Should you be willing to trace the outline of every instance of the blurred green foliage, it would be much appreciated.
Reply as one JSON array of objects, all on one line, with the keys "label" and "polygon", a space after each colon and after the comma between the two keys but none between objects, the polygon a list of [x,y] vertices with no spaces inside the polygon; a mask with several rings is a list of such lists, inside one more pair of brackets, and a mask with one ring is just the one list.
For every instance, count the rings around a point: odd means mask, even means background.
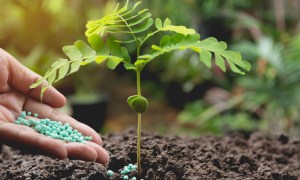
[{"label": "blurred green foliage", "polygon": [[[238,129],[251,131],[257,129],[264,130],[270,132],[285,132],[294,135],[299,135],[300,122],[300,96],[298,92],[300,87],[300,56],[299,58],[300,43],[299,24],[300,20],[299,7],[300,1],[296,0],[292,1],[253,1],[242,6],[238,1],[225,1],[231,4],[217,3],[210,7],[223,9],[222,13],[226,19],[226,27],[230,27],[232,33],[230,39],[232,48],[239,51],[243,54],[244,58],[250,61],[252,65],[252,71],[243,77],[233,77],[230,75],[225,75],[224,83],[217,83],[217,86],[227,93],[224,98],[216,98],[221,91],[217,92],[208,90],[204,98],[187,105],[185,109],[179,116],[179,121],[184,124],[193,123],[194,130],[198,131],[209,128],[211,132],[220,133],[233,130],[238,127]],[[228,122],[228,116],[232,120]],[[242,117],[243,121],[238,120]],[[213,14],[209,18],[217,14]]]}]

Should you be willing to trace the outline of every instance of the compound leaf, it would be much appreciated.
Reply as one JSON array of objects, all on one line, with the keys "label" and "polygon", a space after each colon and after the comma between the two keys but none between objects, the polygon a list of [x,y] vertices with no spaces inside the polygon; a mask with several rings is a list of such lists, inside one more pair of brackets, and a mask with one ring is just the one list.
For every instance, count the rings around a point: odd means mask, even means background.
[{"label": "compound leaf", "polygon": [[167,36],[162,37],[160,41],[160,46],[154,45],[151,46],[153,50],[152,54],[147,54],[139,56],[138,59],[146,61],[145,64],[151,61],[157,57],[163,54],[176,50],[184,50],[189,49],[193,51],[198,53],[200,57],[200,61],[202,61],[207,67],[212,68],[212,54],[214,54],[216,64],[222,71],[226,72],[226,66],[225,61],[228,62],[230,68],[234,73],[245,74],[241,69],[248,71],[250,68],[250,64],[242,59],[240,53],[233,51],[227,50],[227,44],[221,41],[220,43],[217,39],[213,38],[208,38],[204,40],[200,41],[200,35],[196,33],[194,34],[189,34],[185,35],[181,33],[177,33],[171,37]]},{"label": "compound leaf", "polygon": [[230,69],[235,73],[244,74],[244,72],[240,70],[237,66],[247,71],[249,71],[251,67],[249,63],[246,61],[242,60],[240,53],[235,51],[227,50],[227,45],[225,42],[221,41],[220,42],[215,38],[211,37],[204,40],[200,41],[199,41],[198,45],[202,50],[202,54],[204,50],[209,51],[215,54],[216,61],[216,65],[222,69],[224,71],[226,70],[225,63],[225,61],[223,64],[223,57],[229,65]]}]

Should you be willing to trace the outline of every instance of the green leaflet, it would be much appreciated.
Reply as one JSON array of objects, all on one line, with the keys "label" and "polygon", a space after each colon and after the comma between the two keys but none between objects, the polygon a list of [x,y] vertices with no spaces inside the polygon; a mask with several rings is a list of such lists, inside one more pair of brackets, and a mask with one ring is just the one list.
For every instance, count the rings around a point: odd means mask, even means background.
[{"label": "green leaflet", "polygon": [[171,25],[171,20],[167,18],[167,20],[166,18],[164,22],[162,25],[162,20],[158,18],[155,21],[155,25],[157,29],[157,30],[162,31],[171,31],[181,34],[186,35],[190,34],[194,34],[196,33],[194,29],[189,29],[184,26],[179,26]]},{"label": "green leaflet", "polygon": [[106,43],[108,48],[112,55],[120,57],[122,57],[122,51],[120,45],[120,44],[113,40],[115,39],[111,37],[109,38],[108,38]]},{"label": "green leaflet", "polygon": [[[66,63],[62,66],[61,67],[58,71],[58,76],[56,80],[57,81],[58,81],[64,78],[67,74],[69,70],[69,65],[70,64]],[[64,60],[67,62],[67,59]]]},{"label": "green leaflet", "polygon": [[82,55],[81,57],[82,59],[86,59],[92,57],[94,57],[96,53],[94,50],[83,41],[79,40],[80,41],[76,41],[74,45],[75,45],[76,48],[80,51]]},{"label": "green leaflet", "polygon": [[155,22],[155,26],[157,29],[161,29],[163,26],[162,27],[162,23],[161,19],[157,18],[156,18]]},{"label": "green leaflet", "polygon": [[171,20],[168,18],[166,18],[163,24],[164,27],[171,25]]},{"label": "green leaflet", "polygon": [[[73,45],[69,45],[64,47],[63,46],[63,51],[70,59],[74,59],[78,60],[81,59],[82,55],[80,51],[74,46]],[[55,67],[56,65],[54,62],[51,66],[51,67]]]},{"label": "green leaflet", "polygon": [[145,20],[151,17],[151,13],[147,12],[149,13],[143,13],[140,17],[139,15],[138,19],[128,24],[130,26],[132,26],[137,25],[141,23]]},{"label": "green leaflet", "polygon": [[96,55],[109,55],[109,50],[106,46],[102,40],[98,35],[94,34],[88,37],[88,41],[91,46],[96,53]]},{"label": "green leaflet", "polygon": [[82,60],[78,60],[80,61],[76,61],[70,64],[70,69],[68,74],[67,75],[71,74],[78,71],[82,62]]},{"label": "green leaflet", "polygon": [[120,63],[121,63],[123,59],[119,57],[113,56],[115,57],[112,56],[110,57],[109,57],[106,64],[109,69],[114,70],[119,64]]},{"label": "green leaflet", "polygon": [[211,68],[212,64],[211,62],[212,54],[211,52],[204,49],[202,49],[200,55],[200,61],[201,61],[209,68]]},{"label": "green leaflet", "polygon": [[133,29],[132,33],[137,34],[135,33],[140,33],[145,31],[151,27],[153,23],[153,19],[149,18],[138,27],[134,29]]},{"label": "green leaflet", "polygon": [[219,54],[215,53],[215,61],[217,66],[224,72],[226,71],[225,61],[224,60]]},{"label": "green leaflet", "polygon": [[122,62],[123,58],[121,58],[123,53],[122,54],[122,50],[119,43],[115,42],[113,38],[108,38],[107,43],[108,48],[113,56],[116,56],[112,58],[108,58],[107,62],[106,64],[108,68],[113,70],[114,69]]}]

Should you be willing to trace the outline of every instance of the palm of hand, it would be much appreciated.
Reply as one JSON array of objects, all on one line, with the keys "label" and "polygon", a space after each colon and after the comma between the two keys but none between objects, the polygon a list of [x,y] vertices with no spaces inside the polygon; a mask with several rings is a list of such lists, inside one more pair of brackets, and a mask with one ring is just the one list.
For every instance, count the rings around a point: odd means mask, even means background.
[{"label": "palm of hand", "polygon": [[13,123],[16,118],[18,117],[21,112],[26,99],[24,95],[14,90],[11,90],[7,92],[2,92],[0,95],[0,122],[5,123],[3,122],[8,122]]},{"label": "palm of hand", "polygon": [[[23,66],[7,53],[0,49],[0,142],[23,150],[55,156],[61,158],[69,158],[80,159],[90,161],[94,161],[105,164],[109,162],[109,154],[101,147],[102,141],[99,135],[89,127],[77,121],[72,118],[53,109],[53,107],[60,107],[65,104],[65,100],[64,96],[57,92],[54,88],[50,88],[44,95],[45,104],[39,101],[39,93],[40,89],[33,90],[26,101],[26,97],[29,87],[39,76]],[[31,128],[23,125],[17,125],[13,123],[23,110],[37,113],[43,118],[49,118],[64,123],[68,122],[72,127],[80,131],[85,135],[93,136],[93,142],[79,143],[66,143],[61,140],[54,139],[40,134]]]}]

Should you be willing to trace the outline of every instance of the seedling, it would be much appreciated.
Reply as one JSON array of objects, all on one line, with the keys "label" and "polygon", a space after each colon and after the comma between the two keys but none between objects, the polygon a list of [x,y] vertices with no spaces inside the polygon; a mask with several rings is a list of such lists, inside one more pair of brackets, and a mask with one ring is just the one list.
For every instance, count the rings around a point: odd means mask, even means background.
[{"label": "seedling", "polygon": [[[211,69],[213,58],[217,67],[225,72],[228,66],[234,73],[244,74],[243,70],[249,71],[251,65],[242,59],[240,53],[228,50],[225,42],[219,41],[212,37],[200,41],[200,35],[193,29],[182,26],[173,25],[170,19],[161,20],[160,18],[152,19],[151,14],[148,9],[138,10],[137,9],[141,2],[137,2],[132,6],[129,5],[129,1],[127,0],[126,4],[122,7],[117,6],[112,12],[97,20],[90,21],[86,24],[87,29],[85,34],[87,38],[88,44],[81,40],[75,42],[74,45],[70,45],[63,47],[63,51],[69,58],[58,58],[51,66],[45,74],[43,78],[39,79],[36,83],[32,84],[30,88],[35,88],[42,85],[41,98],[48,87],[54,83],[73,73],[78,71],[80,67],[95,62],[99,64],[106,62],[106,66],[110,69],[114,70],[119,64],[123,64],[125,69],[133,71],[136,73],[137,94],[129,97],[127,101],[130,107],[137,112],[138,116],[137,145],[137,157],[138,177],[140,178],[141,171],[140,158],[141,123],[142,113],[146,111],[148,107],[148,102],[146,98],[142,96],[141,89],[141,73],[146,65],[161,55],[177,50],[191,50],[199,54],[200,59],[198,59]],[[136,56],[130,57],[127,48],[123,45],[133,43],[136,48]],[[151,51],[146,52],[147,48],[144,47],[146,43],[151,37],[155,40],[159,40],[158,44],[151,45]],[[172,35],[164,35],[169,32]],[[42,83],[47,80],[49,83]],[[164,31],[163,35],[159,34]]]}]

